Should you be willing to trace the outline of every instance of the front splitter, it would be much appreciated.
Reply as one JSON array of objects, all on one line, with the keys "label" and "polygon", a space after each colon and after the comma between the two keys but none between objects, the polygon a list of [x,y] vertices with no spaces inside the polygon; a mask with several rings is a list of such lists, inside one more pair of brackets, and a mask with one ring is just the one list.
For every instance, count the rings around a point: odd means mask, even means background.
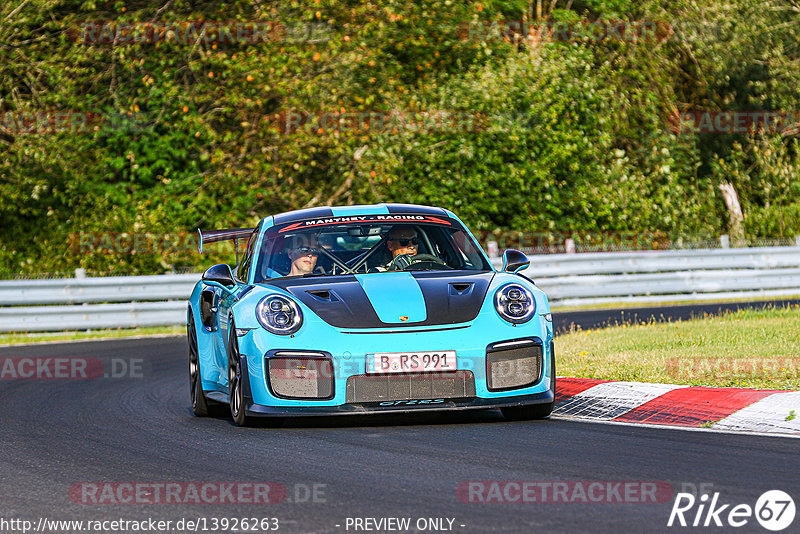
[{"label": "front splitter", "polygon": [[[409,403],[409,400],[345,404],[334,406],[283,406],[277,407],[254,404],[251,399],[246,399],[246,415],[257,417],[288,417],[383,414],[404,414],[426,412],[479,410],[552,403],[555,399],[552,389],[541,393],[520,396],[491,399],[483,398],[445,399],[441,402],[436,403],[416,401],[418,404],[395,404],[387,406],[386,403]],[[424,399],[428,401],[439,399]]]}]

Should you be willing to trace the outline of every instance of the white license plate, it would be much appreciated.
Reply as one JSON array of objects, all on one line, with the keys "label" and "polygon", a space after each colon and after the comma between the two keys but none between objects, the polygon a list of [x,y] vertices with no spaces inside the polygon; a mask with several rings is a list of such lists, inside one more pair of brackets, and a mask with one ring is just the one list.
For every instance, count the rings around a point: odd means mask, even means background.
[{"label": "white license plate", "polygon": [[425,372],[440,372],[457,370],[456,351],[431,351],[429,352],[374,353],[366,355],[366,374]]}]

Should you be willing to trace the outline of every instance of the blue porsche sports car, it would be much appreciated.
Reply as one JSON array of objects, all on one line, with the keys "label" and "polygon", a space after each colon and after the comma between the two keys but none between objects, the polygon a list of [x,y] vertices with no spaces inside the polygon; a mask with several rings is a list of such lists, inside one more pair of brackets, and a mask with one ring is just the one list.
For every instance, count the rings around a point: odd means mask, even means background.
[{"label": "blue porsche sports car", "polygon": [[546,295],[519,272],[530,264],[524,253],[512,249],[504,252],[502,271],[495,270],[469,230],[450,210],[399,203],[359,206],[310,208],[266,217],[254,228],[200,231],[200,244],[247,238],[247,248],[235,269],[225,264],[211,266],[195,286],[188,304],[187,325],[192,409],[197,416],[205,416],[218,405],[227,405],[237,425],[247,425],[253,418],[499,408],[508,419],[545,418],[551,413],[556,390],[552,319]]}]

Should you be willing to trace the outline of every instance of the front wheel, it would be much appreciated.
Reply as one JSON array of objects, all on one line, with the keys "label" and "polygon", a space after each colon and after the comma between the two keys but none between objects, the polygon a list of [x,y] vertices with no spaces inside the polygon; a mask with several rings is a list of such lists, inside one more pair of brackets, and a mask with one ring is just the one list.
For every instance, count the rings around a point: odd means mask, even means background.
[{"label": "front wheel", "polygon": [[232,317],[229,324],[228,365],[228,376],[230,407],[231,415],[234,422],[239,426],[252,426],[252,419],[245,414],[245,405],[242,368],[241,359],[238,348],[238,342],[235,332],[235,328]]},{"label": "front wheel", "polygon": [[193,319],[190,319],[187,328],[187,337],[189,352],[189,373],[191,402],[192,410],[195,416],[204,417],[209,415],[209,407],[202,388],[202,384],[199,360],[199,353],[196,332]]}]

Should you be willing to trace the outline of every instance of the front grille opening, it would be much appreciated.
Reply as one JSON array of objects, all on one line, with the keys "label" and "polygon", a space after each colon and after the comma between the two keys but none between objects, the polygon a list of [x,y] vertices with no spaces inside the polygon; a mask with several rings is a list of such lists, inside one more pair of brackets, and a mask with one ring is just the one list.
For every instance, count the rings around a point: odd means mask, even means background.
[{"label": "front grille opening", "polygon": [[498,391],[528,387],[538,382],[541,378],[542,372],[543,353],[542,344],[532,341],[518,343],[499,343],[489,347],[486,354],[487,377],[487,386],[490,391]]},{"label": "front grille opening", "polygon": [[328,358],[277,357],[267,358],[269,388],[275,396],[288,399],[310,399],[323,400],[333,398],[334,390],[334,374],[332,360]]},{"label": "front grille opening", "polygon": [[475,397],[475,385],[473,372],[465,370],[437,373],[398,374],[384,375],[358,375],[349,377],[346,384],[346,402],[351,403],[404,400],[419,400],[439,398],[464,398]]}]

